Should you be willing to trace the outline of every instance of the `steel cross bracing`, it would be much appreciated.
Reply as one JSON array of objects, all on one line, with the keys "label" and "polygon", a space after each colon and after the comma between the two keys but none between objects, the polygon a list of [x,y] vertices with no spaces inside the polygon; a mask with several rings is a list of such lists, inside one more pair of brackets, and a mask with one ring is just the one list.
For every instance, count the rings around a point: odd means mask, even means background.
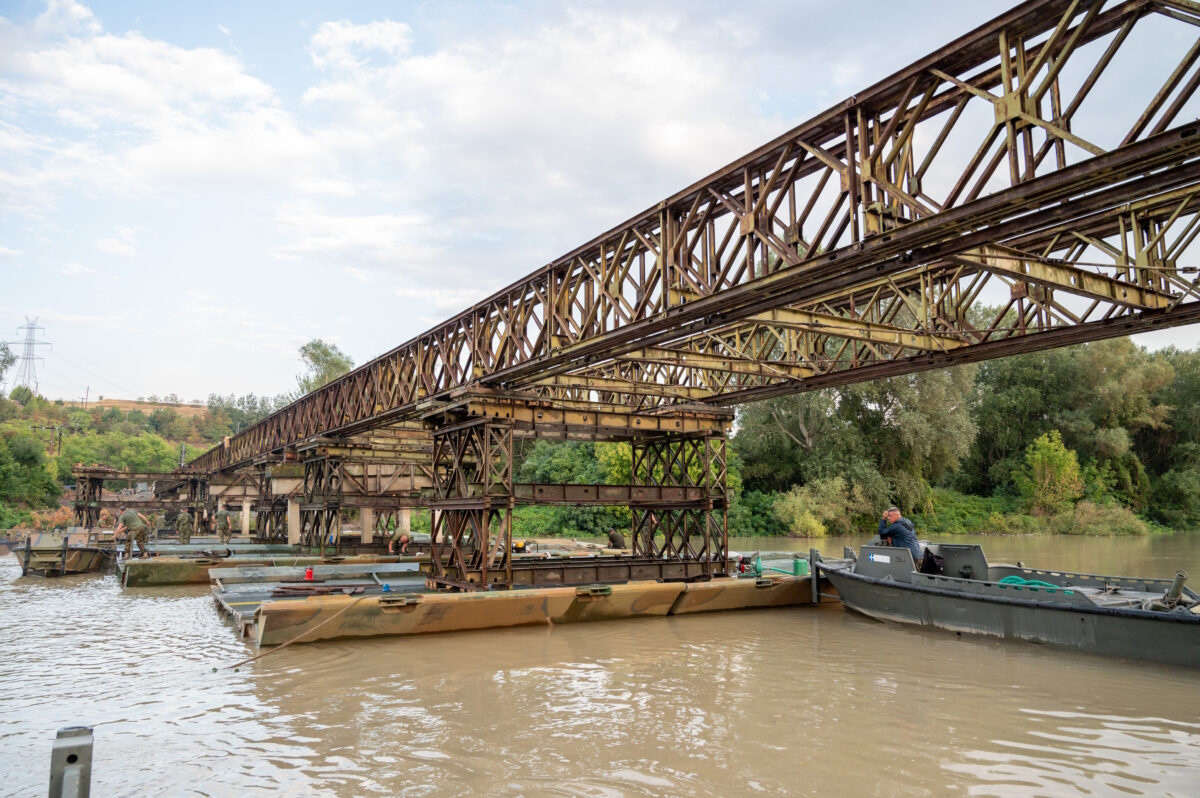
[{"label": "steel cross bracing", "polygon": [[[118,509],[123,506],[142,509],[188,512],[192,517],[197,529],[208,502],[208,476],[187,468],[172,472],[136,472],[101,466],[87,466],[77,465],[71,471],[76,484],[75,497],[73,504],[75,524],[89,529],[98,526],[102,509]],[[103,486],[106,481],[155,483],[154,498],[136,498],[114,495],[105,496]],[[180,494],[186,488],[186,496]]]},{"label": "steel cross bracing", "polygon": [[[444,323],[283,409],[191,463],[214,473],[317,436],[342,436],[418,418],[466,392],[488,391],[557,409],[602,406],[644,418],[702,404],[717,405],[1200,320],[1193,242],[1200,229],[1200,139],[1194,93],[1200,78],[1200,5],[1189,0],[1119,2],[1042,0],[1024,3],[649,209]],[[1136,62],[1138,80],[1123,80]]]}]

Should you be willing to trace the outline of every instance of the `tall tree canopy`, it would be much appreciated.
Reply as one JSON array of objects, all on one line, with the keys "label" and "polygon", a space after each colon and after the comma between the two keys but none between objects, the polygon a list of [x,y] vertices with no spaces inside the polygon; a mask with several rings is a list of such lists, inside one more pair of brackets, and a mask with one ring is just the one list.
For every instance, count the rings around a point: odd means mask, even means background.
[{"label": "tall tree canopy", "polygon": [[307,371],[297,376],[300,397],[331,382],[350,371],[354,365],[353,360],[335,345],[327,343],[321,339],[313,339],[299,348],[300,355]]},{"label": "tall tree canopy", "polygon": [[912,509],[927,501],[930,486],[944,479],[968,454],[976,431],[972,415],[974,366],[946,370],[926,372],[769,400],[744,407],[738,414],[738,430],[732,442],[743,463],[742,477],[748,491],[781,491],[816,480],[841,478],[873,501],[897,501]]}]

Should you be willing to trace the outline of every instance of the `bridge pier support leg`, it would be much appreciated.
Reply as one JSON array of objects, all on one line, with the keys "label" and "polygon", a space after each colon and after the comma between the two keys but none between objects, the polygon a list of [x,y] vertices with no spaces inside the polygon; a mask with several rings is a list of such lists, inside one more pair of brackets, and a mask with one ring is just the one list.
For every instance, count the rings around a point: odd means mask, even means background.
[{"label": "bridge pier support leg", "polygon": [[296,545],[300,544],[302,539],[301,506],[300,500],[296,498],[288,498],[286,511],[287,541],[289,545]]},{"label": "bridge pier support leg", "polygon": [[701,507],[676,508],[632,507],[632,549],[634,557],[699,560],[704,563],[704,574],[711,576],[725,573],[728,547],[727,455],[725,437],[718,433],[694,436],[668,435],[635,441],[632,448],[632,475],[634,485],[678,487],[702,487],[705,498]]},{"label": "bridge pier support leg", "polygon": [[98,478],[82,477],[77,480],[76,495],[76,500],[74,504],[75,520],[77,526],[91,528],[99,525],[100,503],[102,496],[103,480]]},{"label": "bridge pier support leg", "polygon": [[341,515],[343,492],[343,461],[332,457],[317,457],[304,462],[304,501],[301,507],[301,541],[303,545],[319,549],[322,555],[328,547],[335,550],[340,547]]},{"label": "bridge pier support leg", "polygon": [[475,590],[495,586],[511,587],[512,579],[513,443],[512,421],[485,417],[473,419],[436,430],[433,437],[433,469],[435,476],[435,498],[431,505],[433,518],[430,587]]},{"label": "bridge pier support leg", "polygon": [[365,545],[373,543],[376,518],[376,511],[372,508],[364,507],[360,509],[360,521],[361,533],[360,542]]}]

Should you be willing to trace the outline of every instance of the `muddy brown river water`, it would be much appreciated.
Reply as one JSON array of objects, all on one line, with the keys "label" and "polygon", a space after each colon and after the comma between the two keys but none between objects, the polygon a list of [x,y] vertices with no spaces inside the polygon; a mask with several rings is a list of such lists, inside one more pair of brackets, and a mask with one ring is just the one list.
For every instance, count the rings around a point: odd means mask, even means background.
[{"label": "muddy brown river water", "polygon": [[[846,796],[1200,796],[1200,669],[1172,668],[881,624],[842,610],[838,605],[292,646],[235,671],[221,668],[253,653],[218,615],[206,589],[192,587],[122,591],[112,575],[25,580],[11,555],[0,561],[0,795],[45,796],[51,744],[58,727],[94,725],[93,796],[494,796],[830,795]],[[989,558],[1071,570],[1168,577],[1183,567],[1200,587],[1200,534],[1142,539],[983,538]],[[734,541],[736,550],[808,548],[807,541]],[[843,540],[821,542],[828,553],[840,553]]]}]

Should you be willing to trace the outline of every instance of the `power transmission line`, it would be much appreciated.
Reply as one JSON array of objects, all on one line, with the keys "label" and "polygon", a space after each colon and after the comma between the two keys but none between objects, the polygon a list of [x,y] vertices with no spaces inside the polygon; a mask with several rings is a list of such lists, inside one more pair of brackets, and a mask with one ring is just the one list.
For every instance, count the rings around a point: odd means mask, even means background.
[{"label": "power transmission line", "polygon": [[104,371],[97,367],[90,365],[82,359],[84,355],[79,355],[79,359],[66,353],[75,351],[70,349],[61,344],[55,356],[60,357],[75,370],[89,373],[95,378],[126,394],[130,399],[140,394],[148,393],[144,388],[133,384],[122,377]]},{"label": "power transmission line", "polygon": [[51,346],[51,342],[37,341],[37,331],[41,330],[44,334],[45,329],[37,325],[38,317],[31,319],[26,315],[26,323],[23,327],[19,327],[18,331],[24,331],[25,335],[24,340],[9,341],[8,344],[23,344],[22,355],[18,358],[20,365],[16,374],[16,384],[28,388],[34,395],[38,395],[38,383],[36,369],[36,362],[45,360],[36,354],[39,346]]}]

